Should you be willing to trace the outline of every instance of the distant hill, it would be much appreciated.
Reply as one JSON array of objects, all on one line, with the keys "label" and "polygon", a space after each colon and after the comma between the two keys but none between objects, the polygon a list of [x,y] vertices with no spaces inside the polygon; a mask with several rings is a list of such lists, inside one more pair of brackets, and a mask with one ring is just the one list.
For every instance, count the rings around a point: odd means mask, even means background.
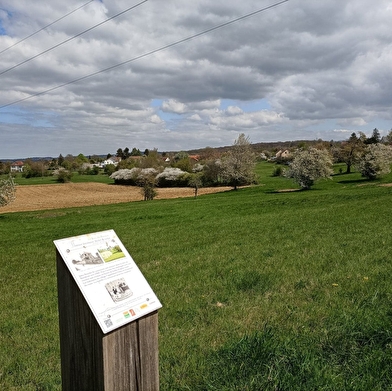
[{"label": "distant hill", "polygon": [[[317,144],[321,142],[326,142],[323,140],[303,140],[289,141],[269,142],[251,143],[251,145],[254,150],[259,152],[268,150],[269,151],[300,147],[298,146],[305,145],[312,145]],[[204,151],[208,148],[195,149],[187,151],[186,152],[192,155],[200,154]],[[216,147],[210,149],[220,152],[224,152],[230,150],[231,146]],[[334,143],[340,143],[336,142],[330,141]]]},{"label": "distant hill", "polygon": [[[326,141],[319,139],[317,140],[306,140],[284,141],[270,142],[250,143],[253,149],[258,152],[267,151],[271,151],[283,149],[295,148],[302,145],[312,145],[320,143]],[[217,147],[209,147],[187,150],[183,150],[190,155],[199,155],[208,150],[213,150],[219,153],[225,152],[231,149],[232,145]],[[29,157],[28,158],[0,159],[0,162],[4,163],[17,161],[20,160],[24,161],[28,159],[34,161],[46,160],[49,161],[53,159],[53,157]],[[106,158],[107,154],[103,155],[93,154],[95,155],[84,155],[87,157],[92,156]],[[165,153],[174,154],[180,151],[165,151]],[[331,141],[331,143],[339,144],[339,141]],[[158,152],[163,153],[162,150]]]}]

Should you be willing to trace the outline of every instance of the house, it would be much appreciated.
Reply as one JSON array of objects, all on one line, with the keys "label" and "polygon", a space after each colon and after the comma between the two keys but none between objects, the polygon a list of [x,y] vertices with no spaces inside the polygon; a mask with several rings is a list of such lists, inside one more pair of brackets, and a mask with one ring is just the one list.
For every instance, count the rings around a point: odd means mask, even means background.
[{"label": "house", "polygon": [[190,159],[197,162],[200,160],[200,155],[189,155],[189,159]]},{"label": "house", "polygon": [[290,158],[291,154],[289,150],[280,150],[276,153],[275,158],[278,159],[286,159]]},{"label": "house", "polygon": [[100,162],[100,167],[103,168],[107,165],[113,165],[117,166],[117,165],[121,160],[121,158],[113,156],[109,158],[101,163]]},{"label": "house", "polygon": [[10,171],[13,172],[23,172],[24,167],[24,163],[21,161],[14,161],[10,166]]}]

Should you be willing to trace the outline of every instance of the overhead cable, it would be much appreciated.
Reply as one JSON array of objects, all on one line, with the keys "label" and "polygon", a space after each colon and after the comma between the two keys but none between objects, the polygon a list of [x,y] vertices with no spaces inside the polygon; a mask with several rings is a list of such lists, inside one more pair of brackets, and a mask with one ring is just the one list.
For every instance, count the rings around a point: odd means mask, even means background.
[{"label": "overhead cable", "polygon": [[96,1],[95,0],[91,0],[86,3],[71,11],[59,18],[45,26],[20,40],[8,47],[0,51],[0,55],[1,54],[12,48],[35,35],[51,26],[67,17],[73,13],[86,6],[92,2]]},{"label": "overhead cable", "polygon": [[84,80],[97,75],[136,61],[151,55],[186,42],[214,31],[256,15],[262,12],[269,10],[289,1],[290,0],[283,0],[268,6],[257,10],[239,17],[215,26],[200,32],[150,51],[133,58],[103,69],[97,71],[70,81],[31,95],[1,106],[0,109],[26,101],[35,97],[40,96],[64,87]]},{"label": "overhead cable", "polygon": [[18,67],[39,57],[55,49],[64,44],[69,42],[94,29],[132,10],[147,2],[149,0],[144,0],[137,4],[130,7],[123,11],[85,30],[49,48],[42,52],[21,62],[11,67],[0,72],[0,76]]}]

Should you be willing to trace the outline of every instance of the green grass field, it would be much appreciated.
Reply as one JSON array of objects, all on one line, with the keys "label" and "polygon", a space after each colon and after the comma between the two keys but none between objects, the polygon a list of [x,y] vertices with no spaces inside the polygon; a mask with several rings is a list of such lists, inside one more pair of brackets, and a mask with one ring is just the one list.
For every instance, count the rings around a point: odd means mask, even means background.
[{"label": "green grass field", "polygon": [[[18,185],[35,185],[54,184],[58,183],[56,178],[52,176],[46,176],[30,178],[25,178],[20,174],[16,174],[14,181]],[[74,173],[71,179],[71,183],[94,182],[109,184],[115,183],[112,179],[110,179],[108,175],[103,174],[93,175],[83,175],[76,173]],[[9,175],[1,175],[0,179],[7,179]]]},{"label": "green grass field", "polygon": [[392,240],[390,218],[392,206],[392,187],[379,185],[392,182],[392,176],[373,182],[364,181],[357,173],[333,176],[333,180],[320,182],[310,191],[279,192],[279,190],[297,188],[288,179],[271,176],[274,166],[265,163],[257,165],[261,185],[224,193],[190,198],[21,213],[0,214],[0,287],[0,390],[61,390],[58,328],[55,252],[53,240],[113,228],[142,271],[163,305],[159,313],[160,381],[162,391],[191,390],[201,391],[214,390],[392,390],[392,305],[391,260]]}]

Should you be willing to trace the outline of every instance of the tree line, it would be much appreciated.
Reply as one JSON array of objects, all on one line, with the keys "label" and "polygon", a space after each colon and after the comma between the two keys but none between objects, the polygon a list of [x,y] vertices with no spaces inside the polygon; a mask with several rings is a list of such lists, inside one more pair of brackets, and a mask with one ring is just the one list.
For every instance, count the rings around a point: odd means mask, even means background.
[{"label": "tree line", "polygon": [[[274,151],[260,150],[260,143],[256,148],[242,132],[231,146],[226,147],[224,151],[207,147],[194,156],[182,151],[174,153],[159,153],[157,149],[146,150],[142,154],[139,149],[119,148],[115,156],[120,159],[119,164],[108,164],[101,170],[98,164],[104,161],[103,157],[95,156],[86,157],[82,153],[77,156],[68,155],[64,157],[60,154],[58,158],[50,161],[26,161],[23,176],[27,177],[55,175],[60,183],[70,181],[73,172],[95,175],[103,171],[113,179],[116,184],[127,184],[141,187],[145,200],[152,200],[156,194],[155,187],[188,186],[194,188],[196,197],[199,188],[205,186],[232,186],[234,190],[241,186],[256,183],[255,166],[258,159],[264,159],[277,163],[273,175],[281,175],[292,179],[303,189],[310,189],[317,180],[330,177],[333,172],[332,167],[334,163],[346,163],[346,173],[351,173],[353,167],[371,181],[390,172],[392,160],[392,130],[386,137],[381,137],[378,129],[374,129],[370,138],[361,132],[357,135],[354,131],[347,140],[340,142],[328,142],[319,140],[309,144],[305,142],[293,143],[287,154],[274,155]],[[4,195],[1,205],[11,202],[13,198],[3,194],[10,194],[11,184],[4,180],[0,185],[0,197]],[[107,158],[113,156],[108,153]],[[0,170],[5,167],[0,165]]]}]

